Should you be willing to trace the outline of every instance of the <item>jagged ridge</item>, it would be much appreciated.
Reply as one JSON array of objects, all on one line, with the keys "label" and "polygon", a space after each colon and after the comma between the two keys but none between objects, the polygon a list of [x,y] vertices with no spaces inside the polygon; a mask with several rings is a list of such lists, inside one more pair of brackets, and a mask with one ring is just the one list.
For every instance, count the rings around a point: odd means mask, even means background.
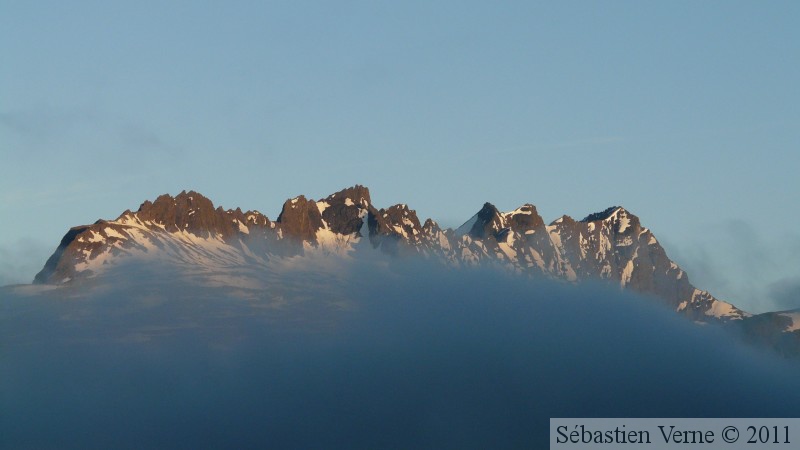
[{"label": "jagged ridge", "polygon": [[182,192],[176,196],[162,195],[152,202],[146,201],[134,212],[127,210],[116,219],[70,229],[34,281],[38,283],[64,284],[99,275],[107,268],[130,258],[155,258],[178,264],[199,275],[244,267],[265,267],[271,259],[314,253],[332,253],[347,256],[361,249],[375,249],[397,255],[417,254],[453,265],[496,264],[521,273],[569,281],[604,280],[651,295],[695,321],[736,320],[748,317],[747,313],[694,287],[683,270],[669,258],[649,229],[642,227],[638,217],[617,206],[589,215],[580,222],[565,215],[547,226],[533,205],[526,204],[510,212],[502,212],[488,202],[468,221],[456,230],[440,228],[435,221],[428,219],[421,223],[414,210],[404,204],[378,209],[373,205],[369,190],[365,186],[356,185],[316,201],[301,195],[285,202],[277,219],[273,221],[258,211],[225,210],[195,191]]}]

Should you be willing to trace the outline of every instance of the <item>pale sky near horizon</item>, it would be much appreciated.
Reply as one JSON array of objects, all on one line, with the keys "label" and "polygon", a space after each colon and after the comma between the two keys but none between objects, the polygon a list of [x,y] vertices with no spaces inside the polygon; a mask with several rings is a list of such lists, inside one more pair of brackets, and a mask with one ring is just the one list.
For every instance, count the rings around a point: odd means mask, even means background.
[{"label": "pale sky near horizon", "polygon": [[316,199],[356,183],[367,185],[377,206],[404,203],[447,226],[458,226],[489,200],[505,211],[527,202],[535,204],[547,223],[565,213],[577,218],[619,203],[641,218],[698,286],[751,312],[800,306],[800,184],[796,179],[800,164],[800,3],[794,1],[548,2],[285,2],[51,2],[0,0],[0,283],[30,282],[69,227],[115,217],[160,194],[195,189],[226,208],[257,209],[276,219],[283,201],[300,193]]}]

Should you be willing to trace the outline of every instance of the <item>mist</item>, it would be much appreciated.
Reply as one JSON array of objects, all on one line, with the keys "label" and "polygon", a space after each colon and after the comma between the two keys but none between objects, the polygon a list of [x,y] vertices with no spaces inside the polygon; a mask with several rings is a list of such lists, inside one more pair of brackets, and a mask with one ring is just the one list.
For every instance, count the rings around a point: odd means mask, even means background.
[{"label": "mist", "polygon": [[210,287],[172,268],[133,264],[88,285],[55,289],[29,286],[0,289],[0,448],[31,448],[545,448],[550,417],[793,417],[800,399],[799,365],[747,347],[719,329],[690,323],[648,299],[599,284],[576,285],[527,279],[493,268],[451,269],[416,259],[325,259],[305,265],[291,259],[268,273],[247,274],[259,288]]},{"label": "mist", "polygon": [[740,219],[733,219],[706,226],[698,239],[664,243],[668,253],[689,275],[691,281],[698,287],[751,313],[760,313],[800,308],[800,277],[796,274],[800,266],[800,234],[794,233],[777,234],[764,232],[748,221]]},{"label": "mist", "polygon": [[3,244],[0,244],[0,286],[15,284],[30,283],[35,275],[42,267],[43,263],[52,251],[49,247],[33,239],[26,238]]}]

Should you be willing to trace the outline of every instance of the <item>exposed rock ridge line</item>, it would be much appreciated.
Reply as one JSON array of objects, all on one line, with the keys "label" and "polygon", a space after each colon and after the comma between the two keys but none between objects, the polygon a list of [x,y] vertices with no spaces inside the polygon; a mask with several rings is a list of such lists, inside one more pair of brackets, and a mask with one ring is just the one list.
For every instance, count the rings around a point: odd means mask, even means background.
[{"label": "exposed rock ridge line", "polygon": [[577,221],[566,215],[546,225],[533,204],[525,204],[512,211],[502,212],[488,202],[471,218],[456,229],[443,229],[432,219],[420,221],[415,211],[403,203],[380,209],[374,206],[368,188],[356,185],[315,201],[301,195],[286,201],[274,222],[258,211],[227,210],[214,206],[211,200],[194,191],[182,192],[176,196],[162,195],[152,201],[146,201],[135,211],[127,210],[116,219],[70,229],[34,281],[38,283],[63,284],[100,275],[105,269],[133,258],[151,258],[168,261],[200,275],[209,270],[235,270],[242,267],[266,267],[268,260],[314,253],[333,253],[352,258],[358,251],[377,250],[396,255],[420,255],[452,265],[496,264],[521,273],[568,281],[602,280],[655,297],[676,311],[697,321],[729,321],[747,318],[749,314],[693,286],[684,271],[669,258],[651,231],[641,225],[639,218],[622,207],[615,206]]}]

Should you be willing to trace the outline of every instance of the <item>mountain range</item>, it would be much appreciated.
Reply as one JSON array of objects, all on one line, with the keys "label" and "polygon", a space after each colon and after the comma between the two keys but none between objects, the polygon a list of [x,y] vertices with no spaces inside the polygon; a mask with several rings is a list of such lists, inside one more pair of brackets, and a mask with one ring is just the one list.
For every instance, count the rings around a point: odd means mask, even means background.
[{"label": "mountain range", "polygon": [[753,315],[694,286],[686,273],[669,257],[652,232],[642,225],[638,217],[621,206],[614,206],[577,220],[565,215],[547,225],[532,204],[525,204],[512,211],[502,212],[488,201],[458,229],[441,228],[433,219],[420,220],[415,211],[403,203],[380,209],[372,203],[368,188],[356,185],[315,201],[302,195],[286,201],[275,221],[257,211],[225,210],[194,190],[173,196],[165,195],[143,203],[136,211],[126,210],[118,218],[70,228],[34,280],[34,284],[77,285],[83,280],[100,279],[106,271],[131,261],[156,261],[166,263],[204,283],[234,287],[243,292],[269,288],[248,279],[246,273],[269,271],[272,263],[316,255],[335,255],[350,259],[364,252],[378,252],[399,257],[418,256],[454,267],[493,265],[521,274],[573,283],[602,281],[649,296],[689,319],[702,324],[712,323],[743,332],[747,339],[775,349],[786,355],[800,355],[800,311],[787,311]]}]

